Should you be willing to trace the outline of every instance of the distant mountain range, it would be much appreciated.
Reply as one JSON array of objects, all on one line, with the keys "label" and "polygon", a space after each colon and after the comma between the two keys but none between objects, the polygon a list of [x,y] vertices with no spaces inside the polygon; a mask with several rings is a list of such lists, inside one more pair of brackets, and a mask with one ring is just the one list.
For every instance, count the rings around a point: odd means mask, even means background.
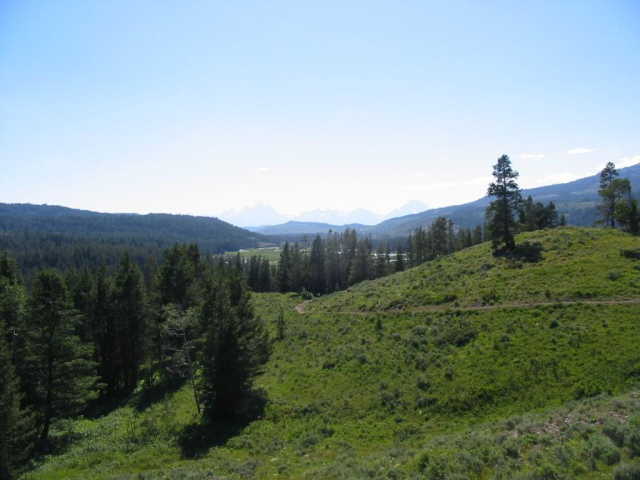
[{"label": "distant mountain range", "polygon": [[[490,200],[487,196],[465,204],[426,210],[416,213],[395,216],[373,225],[355,222],[339,223],[300,221],[287,221],[274,225],[243,229],[217,218],[185,215],[155,214],[140,215],[127,213],[113,214],[74,209],[58,206],[23,204],[0,204],[0,235],[7,235],[11,232],[26,232],[59,234],[129,243],[138,246],[150,245],[163,248],[177,242],[186,243],[198,243],[203,251],[214,253],[271,244],[281,240],[268,236],[307,235],[332,231],[339,232],[349,228],[380,238],[406,236],[417,227],[428,225],[439,216],[451,218],[457,226],[472,227],[484,223],[484,212]],[[554,201],[560,213],[565,213],[569,225],[590,226],[599,218],[597,213],[599,174],[592,176],[566,183],[522,190],[524,196],[531,195],[535,200],[545,202]],[[630,167],[619,169],[620,176],[631,181],[634,193],[637,198],[640,192],[640,163]],[[262,210],[265,220],[273,219],[280,220],[281,216],[270,207],[262,205],[245,211],[247,220]],[[394,212],[398,213],[420,207],[420,202],[410,202]],[[340,218],[351,218],[345,214],[335,213]],[[330,212],[326,211],[326,218],[334,218]]]},{"label": "distant mountain range", "polygon": [[[359,231],[368,233],[375,237],[399,237],[407,235],[420,226],[430,225],[437,217],[442,216],[452,219],[456,225],[463,227],[472,227],[484,223],[484,212],[490,201],[490,197],[484,197],[475,201],[463,204],[427,210],[417,213],[390,218],[373,225],[354,224],[344,225],[327,223],[291,221],[281,224],[250,229],[266,235],[288,235],[325,233],[330,230],[339,232],[347,228],[354,228]],[[599,174],[565,183],[522,190],[523,197],[531,195],[536,201],[547,202],[554,201],[560,213],[564,213],[569,224],[579,226],[591,226],[598,220],[597,204],[598,202]],[[620,176],[631,181],[634,195],[640,198],[640,164],[619,169]]]},{"label": "distant mountain range", "polygon": [[[353,224],[374,225],[386,219],[420,212],[426,210],[427,204],[417,200],[413,200],[385,214],[379,214],[363,208],[347,211],[324,209],[318,209],[306,212],[293,216],[288,216],[280,213],[269,205],[259,204],[237,210],[229,210],[219,215],[220,218],[232,224],[247,228],[253,231],[260,231],[263,226],[282,224],[292,221],[294,226],[299,222],[334,225],[348,225]],[[300,233],[310,233],[305,231]]]}]

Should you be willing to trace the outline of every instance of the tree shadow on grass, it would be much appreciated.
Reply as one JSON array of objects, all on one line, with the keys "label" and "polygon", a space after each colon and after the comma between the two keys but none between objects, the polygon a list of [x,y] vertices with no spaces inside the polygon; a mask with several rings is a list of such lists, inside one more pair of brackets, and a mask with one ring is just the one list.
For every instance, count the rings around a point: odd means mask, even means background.
[{"label": "tree shadow on grass", "polygon": [[251,392],[251,396],[244,401],[240,412],[235,415],[220,417],[207,422],[193,423],[185,426],[178,438],[178,444],[183,458],[191,459],[200,457],[208,452],[210,448],[223,445],[230,439],[237,435],[253,421],[262,417],[267,402],[266,393],[260,390]]},{"label": "tree shadow on grass", "polygon": [[529,242],[525,242],[520,244],[517,244],[513,250],[501,249],[494,252],[494,256],[517,262],[537,263],[544,259],[542,255],[543,248],[542,244],[538,242],[533,243]]},{"label": "tree shadow on grass", "polygon": [[164,399],[168,395],[177,391],[185,384],[186,380],[178,377],[173,378],[158,382],[145,386],[136,395],[132,402],[134,407],[137,412],[142,412],[154,404]]}]

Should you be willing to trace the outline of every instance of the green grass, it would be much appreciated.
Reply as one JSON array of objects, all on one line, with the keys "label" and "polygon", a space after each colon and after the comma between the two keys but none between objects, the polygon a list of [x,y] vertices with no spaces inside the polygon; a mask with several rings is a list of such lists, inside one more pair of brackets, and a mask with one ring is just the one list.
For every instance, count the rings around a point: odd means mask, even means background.
[{"label": "green grass", "polygon": [[242,249],[236,252],[226,252],[225,255],[235,257],[239,253],[241,257],[247,259],[251,257],[260,257],[264,258],[268,260],[270,264],[277,264],[279,260],[281,248],[277,246],[275,247],[266,247],[247,249]]},{"label": "green grass", "polygon": [[467,306],[508,303],[549,302],[564,300],[605,299],[631,297],[640,297],[640,262],[619,255],[622,249],[640,249],[640,239],[615,230],[567,228],[531,232],[517,236],[517,242],[539,243],[542,247],[542,261],[534,262],[492,257],[489,243],[481,244],[403,272],[376,280],[363,282],[343,291],[318,299],[307,306],[308,311],[373,311],[422,307],[433,305]]},{"label": "green grass", "polygon": [[[576,288],[589,289],[597,299],[633,297],[640,272],[635,261],[619,256],[620,248],[637,248],[637,239],[609,231],[566,229],[531,233],[524,238],[544,244],[543,262],[518,268],[491,257],[485,244],[418,268],[311,302],[310,312],[300,315],[293,308],[303,300],[295,294],[254,294],[254,307],[274,330],[279,310],[284,310],[287,325],[285,339],[274,344],[274,352],[259,383],[270,399],[262,417],[226,435],[229,426],[220,426],[219,440],[194,459],[185,459],[179,446],[186,428],[198,419],[189,389],[184,387],[140,410],[135,395],[125,405],[98,419],[79,419],[55,425],[59,443],[69,442],[54,455],[41,460],[23,479],[210,479],[214,478],[399,479],[612,479],[617,468],[619,480],[630,478],[640,456],[640,307],[636,304],[584,304],[509,306],[513,302],[546,303],[547,296],[536,293],[547,278],[554,298],[570,299]],[[415,281],[430,295],[449,291],[455,284],[449,277],[464,281],[468,288],[457,290],[459,305],[473,305],[484,287],[477,269],[489,261],[497,265],[482,272],[493,281],[500,277],[497,302],[506,303],[493,310],[456,310],[453,304],[441,305],[442,310],[410,310],[429,304],[419,302]],[[407,312],[389,310],[388,302],[405,290]],[[582,268],[589,274],[571,281],[575,268]],[[517,272],[532,281],[533,289],[518,281]],[[376,304],[364,292],[377,292],[380,298]],[[609,271],[621,273],[611,281]]]}]

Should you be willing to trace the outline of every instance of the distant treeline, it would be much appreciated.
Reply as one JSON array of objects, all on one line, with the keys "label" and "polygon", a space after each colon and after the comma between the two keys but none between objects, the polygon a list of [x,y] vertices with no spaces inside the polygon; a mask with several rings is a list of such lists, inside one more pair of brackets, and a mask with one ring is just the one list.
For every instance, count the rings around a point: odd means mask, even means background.
[{"label": "distant treeline", "polygon": [[[375,242],[368,236],[359,235],[355,230],[348,229],[341,233],[331,232],[325,236],[317,235],[311,242],[297,243],[285,242],[277,265],[270,265],[266,258],[255,256],[244,259],[238,255],[235,261],[237,268],[243,271],[250,288],[255,291],[306,292],[319,295],[344,289],[358,282],[382,277],[480,243],[488,239],[487,227],[480,225],[472,229],[457,228],[451,220],[444,217],[438,217],[430,226],[417,228],[408,238],[391,242],[379,241]],[[529,197],[519,204],[517,229],[521,232],[555,227],[564,223],[564,219],[559,217],[554,203],[542,204]]]},{"label": "distant treeline", "polygon": [[27,232],[31,235],[38,234],[59,234],[68,239],[82,238],[117,244],[127,243],[132,247],[139,246],[165,248],[177,243],[197,243],[202,252],[217,253],[245,248],[253,248],[266,241],[266,237],[232,225],[216,218],[184,215],[156,214],[141,215],[133,214],[115,214],[86,211],[54,206],[22,204],[0,204],[0,234],[8,232]]}]

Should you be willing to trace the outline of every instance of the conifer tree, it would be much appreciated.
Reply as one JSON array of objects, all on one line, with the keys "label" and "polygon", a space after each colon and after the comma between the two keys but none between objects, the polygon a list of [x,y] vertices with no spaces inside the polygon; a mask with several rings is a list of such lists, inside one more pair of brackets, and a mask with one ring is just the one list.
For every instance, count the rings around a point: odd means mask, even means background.
[{"label": "conifer tree", "polygon": [[396,272],[400,272],[405,270],[405,252],[401,245],[399,246],[396,252],[395,270]]},{"label": "conifer tree", "polygon": [[259,291],[263,292],[272,291],[272,283],[271,266],[267,258],[263,258],[260,263],[259,274],[259,279],[260,289]]},{"label": "conifer tree", "polygon": [[144,297],[144,292],[141,273],[138,267],[130,261],[129,256],[125,254],[115,277],[112,300],[113,308],[117,323],[117,353],[121,367],[119,374],[119,390],[123,392],[131,392],[137,384],[139,368],[143,359],[143,343],[145,326]]},{"label": "conifer tree", "polygon": [[27,363],[27,379],[34,393],[34,409],[38,415],[39,436],[41,447],[47,448],[50,425],[56,419],[75,415],[85,407],[87,402],[96,397],[95,386],[97,378],[95,374],[95,363],[91,360],[92,352],[91,346],[82,344],[76,332],[79,320],[77,312],[73,310],[65,284],[58,272],[45,270],[39,273],[34,282],[29,315],[29,327],[26,331],[28,352]]},{"label": "conifer tree", "polygon": [[514,234],[515,230],[515,223],[514,214],[520,201],[520,191],[517,183],[518,173],[512,169],[511,162],[507,155],[501,155],[493,168],[493,174],[494,180],[489,186],[487,194],[496,198],[490,204],[486,211],[487,219],[492,242],[493,250],[495,251],[501,248],[508,250],[513,250],[515,246]]},{"label": "conifer tree", "polygon": [[277,282],[278,290],[282,293],[288,292],[292,290],[291,279],[290,277],[291,273],[291,264],[290,247],[288,242],[285,243],[280,254],[277,273]]},{"label": "conifer tree", "polygon": [[365,238],[358,241],[356,251],[355,257],[352,263],[352,268],[350,272],[349,283],[352,284],[372,278],[371,245],[369,240]]},{"label": "conifer tree", "polygon": [[118,384],[117,343],[117,320],[113,306],[113,284],[104,267],[101,267],[97,272],[93,288],[90,313],[92,329],[94,336],[94,357],[97,363],[97,372],[106,389],[107,394],[113,395],[118,391]]},{"label": "conifer tree", "polygon": [[317,235],[313,241],[311,249],[309,261],[310,273],[309,290],[315,294],[323,294],[326,290],[326,283],[325,250],[324,243],[320,235]]},{"label": "conifer tree", "polygon": [[600,187],[598,192],[602,199],[602,203],[599,207],[602,217],[602,223],[613,228],[615,227],[615,216],[616,194],[614,187],[614,182],[619,174],[613,162],[608,162],[605,167],[600,173]]},{"label": "conifer tree", "polygon": [[19,386],[13,363],[13,356],[7,338],[8,333],[5,327],[5,318],[0,314],[0,480],[11,480],[13,477],[12,472],[16,465],[11,454],[13,439],[20,433],[17,428],[19,422],[20,408],[20,395]]},{"label": "conifer tree", "polygon": [[241,282],[229,282],[229,285],[222,283],[211,283],[207,289],[205,302],[202,309],[202,324],[206,326],[206,338],[201,358],[202,374],[199,383],[200,394],[205,418],[209,420],[234,417],[243,414],[243,402],[247,400],[251,393],[255,376],[260,372],[269,355],[269,341],[263,321],[255,316],[251,307],[248,293]]}]

